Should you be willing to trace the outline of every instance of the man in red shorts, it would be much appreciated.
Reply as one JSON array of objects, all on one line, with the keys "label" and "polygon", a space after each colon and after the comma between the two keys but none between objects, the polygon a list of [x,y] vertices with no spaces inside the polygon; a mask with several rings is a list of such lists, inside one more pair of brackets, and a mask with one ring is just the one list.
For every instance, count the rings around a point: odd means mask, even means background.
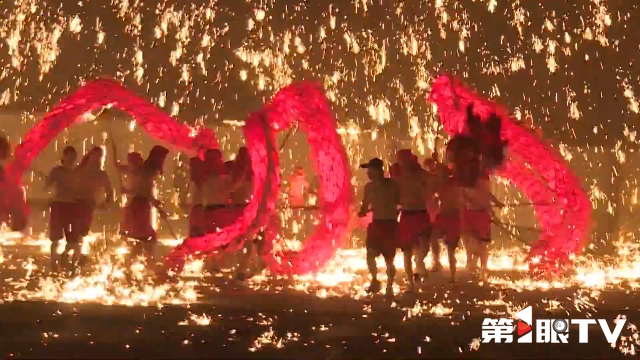
[{"label": "man in red shorts", "polygon": [[395,181],[384,176],[383,162],[376,157],[360,167],[367,169],[367,174],[370,180],[365,186],[362,204],[358,216],[363,217],[369,212],[373,212],[373,221],[367,226],[366,247],[367,251],[366,255],[368,268],[372,276],[372,280],[369,289],[369,293],[377,293],[381,289],[381,284],[377,277],[377,270],[376,258],[381,255],[385,258],[387,274],[386,296],[393,297],[393,284],[396,272],[394,261],[397,246],[398,226],[398,206],[400,202],[400,191]]},{"label": "man in red shorts", "polygon": [[58,244],[61,239],[65,238],[67,243],[73,243],[72,232],[73,225],[77,213],[76,209],[75,192],[75,167],[77,159],[77,152],[73,146],[68,146],[63,149],[61,165],[54,167],[50,172],[45,181],[45,187],[54,189],[50,204],[49,229],[49,237],[51,241],[51,252],[50,250],[52,272],[56,272],[58,268],[59,257],[57,253]]},{"label": "man in red shorts", "polygon": [[155,181],[163,172],[163,168],[165,160],[169,152],[166,148],[156,145],[151,150],[144,162],[135,175],[132,188],[130,192],[131,199],[127,204],[125,211],[128,211],[132,220],[129,226],[127,237],[132,240],[131,252],[128,258],[128,265],[130,266],[132,259],[141,255],[145,256],[148,268],[155,271],[155,247],[157,243],[157,235],[153,225],[153,220],[152,211],[153,207],[157,207],[161,216],[167,216],[161,208],[161,203],[154,195]]},{"label": "man in red shorts", "polygon": [[[462,188],[456,185],[453,179],[453,172],[449,169],[444,169],[438,175],[436,185],[440,206],[433,225],[431,241],[436,242],[442,239],[447,248],[448,257],[451,276],[451,282],[455,282],[456,278],[456,268],[457,264],[455,252],[459,244],[461,229],[461,212],[463,208],[462,197]],[[426,247],[427,252],[430,247]]]},{"label": "man in red shorts", "polygon": [[102,163],[104,152],[102,148],[98,147],[93,147],[83,158],[78,166],[75,170],[76,182],[76,188],[74,193],[76,201],[76,214],[73,226],[71,239],[67,241],[67,245],[65,251],[65,258],[72,249],[73,253],[72,269],[75,270],[75,264],[80,263],[84,260],[81,253],[83,240],[86,235],[90,232],[93,216],[97,201],[102,191],[104,194],[105,205],[113,203],[113,189],[107,173],[102,168]]},{"label": "man in red shorts", "polygon": [[[404,264],[409,288],[407,289],[411,292],[414,288],[414,283],[412,258],[414,249],[421,248],[429,242],[431,227],[430,217],[426,207],[427,202],[433,195],[433,187],[430,175],[415,160],[414,156],[409,149],[404,149],[397,152],[397,158],[401,168],[401,174],[395,180],[400,188],[400,195],[401,211],[399,228],[400,236],[400,246],[404,255]],[[416,260],[423,263],[424,258]],[[434,256],[439,256],[439,254],[434,254]],[[426,273],[420,275],[426,276]],[[422,257],[421,253],[418,257]]]},{"label": "man in red shorts", "polygon": [[489,174],[483,176],[479,176],[474,186],[464,188],[462,194],[465,207],[462,217],[464,225],[463,230],[465,237],[465,246],[467,249],[467,267],[471,270],[475,270],[478,260],[480,261],[481,271],[481,277],[486,279],[489,251],[489,246],[491,243],[491,227],[493,211],[491,205],[495,205],[500,208],[505,206],[492,194]]}]

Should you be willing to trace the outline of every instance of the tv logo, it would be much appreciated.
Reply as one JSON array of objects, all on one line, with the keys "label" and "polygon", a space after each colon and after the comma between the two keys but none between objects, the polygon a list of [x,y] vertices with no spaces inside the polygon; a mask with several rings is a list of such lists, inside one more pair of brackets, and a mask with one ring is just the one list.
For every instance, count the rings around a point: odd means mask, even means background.
[{"label": "tv logo", "polygon": [[610,344],[616,343],[626,322],[626,319],[618,319],[614,321],[616,325],[612,332],[606,320],[602,319],[536,319],[535,328],[535,342],[533,338],[533,326],[532,307],[530,306],[515,314],[518,323],[514,323],[514,319],[494,319],[484,318],[482,326],[482,343],[488,343],[492,342],[499,343],[513,343],[514,332],[517,333],[517,343],[564,343],[568,343],[569,335],[569,325],[578,325],[578,339],[579,343],[588,343],[588,330],[590,325],[599,324],[602,331],[605,337]]}]

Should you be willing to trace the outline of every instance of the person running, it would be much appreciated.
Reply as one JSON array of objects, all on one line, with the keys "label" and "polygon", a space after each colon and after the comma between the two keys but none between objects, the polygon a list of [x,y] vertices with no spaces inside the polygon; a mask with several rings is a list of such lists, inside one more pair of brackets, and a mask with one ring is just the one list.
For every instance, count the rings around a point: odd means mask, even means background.
[{"label": "person running", "polygon": [[[424,168],[437,184],[439,180],[448,173],[448,169],[438,159],[437,153],[435,150],[430,157],[425,159],[423,163]],[[432,254],[433,271],[437,272],[442,269],[441,259],[437,254],[441,254],[440,242],[432,237],[429,242],[431,249],[424,249],[420,246],[417,250],[417,257],[425,256],[430,250]],[[426,207],[428,211],[431,223],[434,223],[439,210],[439,192],[434,190],[434,196],[430,197],[427,201]],[[417,261],[418,272],[421,274],[426,274],[426,268],[422,269],[423,261]]]},{"label": "person running", "polygon": [[[462,196],[462,188],[457,185],[453,178],[453,173],[450,169],[446,168],[438,174],[436,186],[439,200],[439,210],[435,218],[432,233],[431,242],[443,241],[447,249],[451,278],[451,282],[456,282],[457,261],[455,255],[456,250],[459,245],[461,228],[461,214],[463,209]],[[427,252],[430,247],[426,247]]]},{"label": "person running", "polygon": [[303,167],[299,166],[295,166],[293,173],[289,178],[289,203],[291,207],[296,208],[300,208],[305,206],[305,195],[309,188],[309,184],[306,179],[306,175]]},{"label": "person running", "polygon": [[72,146],[68,146],[63,149],[62,156],[61,165],[54,167],[45,179],[45,189],[53,188],[53,195],[50,202],[49,229],[49,238],[51,242],[50,258],[52,272],[57,272],[60,260],[57,252],[59,241],[64,238],[68,244],[76,241],[72,238],[73,224],[77,215],[75,193],[76,189],[75,184],[75,178],[76,174],[75,169],[78,155],[76,149]]},{"label": "person running", "polygon": [[153,225],[152,207],[157,207],[161,216],[166,216],[161,207],[161,203],[154,195],[155,181],[163,172],[163,166],[169,151],[164,147],[156,145],[151,150],[147,158],[139,169],[135,174],[132,188],[130,192],[131,200],[128,202],[126,211],[130,213],[133,220],[130,226],[129,232],[126,234],[128,238],[133,240],[133,245],[130,253],[129,266],[132,259],[143,255],[147,261],[147,265],[155,265],[155,247],[157,243],[157,235]]},{"label": "person running", "polygon": [[221,151],[217,149],[208,149],[205,154],[205,166],[207,174],[203,189],[205,228],[205,233],[214,233],[227,226],[231,218],[231,214],[228,208],[231,195],[242,183],[244,176],[236,178],[226,174],[224,170],[224,162]]},{"label": "person running", "polygon": [[[231,201],[232,217],[233,221],[242,215],[253,194],[253,172],[250,153],[246,147],[241,147],[234,162],[232,175],[235,181],[241,182],[231,195]],[[253,239],[241,239],[240,241],[244,240],[244,245],[239,255],[237,279],[241,281],[245,280],[252,264],[260,261],[260,256],[262,252],[264,236],[264,232],[260,231]]]},{"label": "person running", "polygon": [[76,215],[72,230],[71,241],[68,241],[64,254],[65,263],[70,252],[73,251],[72,270],[75,270],[76,263],[82,265],[83,258],[81,253],[83,238],[89,234],[93,218],[93,214],[97,204],[97,200],[101,192],[104,192],[105,201],[104,206],[113,203],[113,189],[107,173],[102,168],[102,161],[104,153],[101,147],[94,147],[85,155],[77,167],[75,172],[76,178],[75,194],[76,202]]},{"label": "person running", "polygon": [[12,154],[12,148],[7,136],[0,136],[0,223],[7,223],[12,231],[23,231],[27,226],[30,212],[26,200],[23,188],[15,180],[10,178],[6,171],[7,164],[11,158]]},{"label": "person running", "polygon": [[[427,172],[418,163],[409,149],[404,149],[397,152],[397,157],[401,170],[401,175],[395,178],[400,188],[401,209],[399,229],[400,233],[400,246],[403,252],[405,269],[408,285],[408,291],[413,291],[415,286],[414,279],[413,264],[412,262],[414,249],[422,248],[429,243],[430,236],[431,224],[428,212],[426,208],[427,202],[432,195],[433,187],[430,183],[431,179]],[[419,262],[425,262],[421,253],[416,260]],[[426,272],[419,275],[426,276]]]},{"label": "person running", "polygon": [[386,296],[393,297],[393,285],[396,273],[394,262],[397,247],[398,231],[398,206],[400,202],[400,189],[395,181],[385,177],[382,160],[375,158],[366,163],[359,166],[367,170],[367,175],[370,181],[365,185],[363,199],[358,216],[365,217],[368,212],[373,212],[373,221],[367,226],[366,245],[366,256],[368,268],[372,277],[371,283],[368,291],[373,294],[380,292],[381,284],[377,277],[378,270],[376,260],[378,256],[382,255],[385,261],[387,274]]},{"label": "person running", "polygon": [[490,179],[488,175],[478,177],[475,186],[464,188],[462,193],[465,204],[465,209],[462,216],[464,226],[463,229],[468,245],[467,254],[467,265],[470,270],[475,270],[478,260],[480,261],[481,273],[482,279],[486,278],[488,259],[488,248],[491,242],[492,204],[500,208],[505,206],[491,193]]},{"label": "person running", "polygon": [[[119,177],[120,191],[125,197],[127,205],[131,199],[131,191],[134,185],[135,177],[144,162],[142,155],[138,152],[129,152],[127,155],[127,162],[125,163],[119,161],[117,147],[113,137],[111,138],[112,156],[113,165],[116,169]],[[129,207],[125,205],[122,210],[122,219],[120,229],[120,235],[126,237],[131,228],[131,224],[135,222],[134,214],[129,211]]]}]

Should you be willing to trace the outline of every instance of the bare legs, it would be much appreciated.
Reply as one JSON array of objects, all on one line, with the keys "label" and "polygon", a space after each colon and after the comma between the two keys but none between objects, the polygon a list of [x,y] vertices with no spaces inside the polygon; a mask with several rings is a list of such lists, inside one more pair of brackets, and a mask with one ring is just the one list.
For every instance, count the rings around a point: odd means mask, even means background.
[{"label": "bare legs", "polygon": [[52,272],[56,272],[59,270],[58,266],[60,262],[60,256],[59,256],[57,251],[59,244],[59,240],[51,240],[50,256],[51,264],[51,270]]},{"label": "bare legs", "polygon": [[467,269],[471,271],[477,271],[478,260],[480,263],[480,273],[483,279],[486,279],[488,268],[488,249],[490,242],[490,240],[481,239],[468,233],[465,237],[464,244],[467,254]]},{"label": "bare legs", "polygon": [[[415,288],[414,278],[413,265],[413,253],[414,251],[412,246],[402,249],[403,253],[404,264],[404,268],[406,275],[406,279],[408,286],[408,291],[413,291]],[[419,263],[419,259],[417,259],[418,264]],[[421,261],[424,262],[424,260]]]},{"label": "bare legs", "polygon": [[132,239],[128,240],[133,243],[129,245],[130,251],[125,261],[125,265],[127,269],[131,270],[133,264],[133,260],[141,256],[143,256],[146,260],[146,268],[154,272],[155,272],[156,268],[155,257],[155,248],[157,241],[156,237],[150,239],[142,240]]},{"label": "bare legs", "polygon": [[449,263],[450,272],[451,278],[451,282],[455,282],[456,280],[457,260],[455,256],[455,252],[457,247],[457,243],[458,239],[456,239],[455,243],[451,244],[450,242],[447,242],[447,251]]},{"label": "bare legs", "polygon": [[378,251],[368,248],[366,254],[367,265],[372,277],[370,288],[368,289],[373,295],[381,290],[381,284],[377,276],[378,271],[376,259],[379,255],[383,255],[385,260],[387,277],[386,296],[391,297],[393,294],[393,285],[396,273],[396,269],[394,263],[395,253],[382,254]]},{"label": "bare legs", "polygon": [[428,255],[431,247],[431,239],[427,238],[421,239],[420,245],[416,249],[416,267],[417,273],[421,278],[425,278],[428,276],[428,272],[426,268],[425,259]]}]

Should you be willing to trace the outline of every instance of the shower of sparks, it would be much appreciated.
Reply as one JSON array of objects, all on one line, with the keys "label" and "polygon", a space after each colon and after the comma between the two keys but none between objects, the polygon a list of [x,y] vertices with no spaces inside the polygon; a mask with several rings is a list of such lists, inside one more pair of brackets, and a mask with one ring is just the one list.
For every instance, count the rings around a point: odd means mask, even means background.
[{"label": "shower of sparks", "polygon": [[[520,242],[532,241],[536,230],[533,214],[522,207],[506,208],[498,214],[502,223],[520,225],[501,232],[489,261],[488,287],[519,292],[576,290],[570,302],[550,295],[542,304],[547,311],[592,311],[602,290],[636,291],[640,285],[640,251],[637,238],[637,123],[640,110],[637,36],[639,19],[637,2],[579,1],[388,1],[193,1],[59,1],[18,0],[1,2],[0,9],[0,114],[18,112],[24,129],[9,135],[14,142],[63,96],[85,81],[104,74],[117,79],[188,124],[215,127],[227,157],[242,142],[239,130],[248,112],[257,109],[281,88],[299,79],[312,79],[322,83],[339,121],[338,129],[355,174],[352,182],[359,193],[364,179],[356,170],[362,160],[376,155],[390,161],[396,148],[410,147],[424,158],[435,150],[442,154],[437,109],[423,100],[433,79],[442,71],[451,71],[482,92],[514,111],[514,117],[549,141],[582,179],[593,204],[596,230],[587,254],[577,257],[574,271],[563,278],[535,279],[527,275],[526,250]],[[50,241],[40,234],[23,241],[22,234],[0,234],[0,266],[23,274],[0,285],[2,301],[39,300],[79,303],[137,305],[190,304],[205,301],[198,290],[211,275],[203,261],[190,262],[178,284],[156,285],[148,279],[149,272],[141,263],[133,267],[133,282],[127,277],[122,260],[128,249],[104,245],[114,239],[99,233],[86,237],[81,252],[95,258],[92,267],[81,276],[70,279],[47,277],[39,259],[19,257],[10,251],[14,245],[33,245],[48,253]],[[322,298],[346,296],[362,300],[369,282],[361,234],[352,234],[351,248],[339,250],[332,261],[318,274],[296,277],[284,285],[265,272],[252,276],[247,286],[256,291],[301,291]],[[282,239],[275,249],[298,249],[316,220],[312,211],[297,211],[282,205],[279,215]],[[406,308],[406,319],[422,316],[448,317],[461,310],[452,296],[447,302],[419,303]],[[269,325],[248,350],[256,351],[269,345],[278,348],[299,338],[299,334],[279,333]],[[304,142],[293,139],[280,154],[285,171],[309,161]],[[507,203],[525,202],[523,195],[502,179],[495,179],[493,191]],[[155,190],[160,198],[173,199],[179,170],[167,171]],[[486,314],[512,314],[519,306],[500,297],[484,301]],[[127,119],[128,140],[119,151],[139,150],[148,139]],[[630,324],[631,336],[622,336],[617,349],[626,354],[635,354],[640,342],[640,332]],[[215,325],[215,316],[190,314],[180,325]],[[42,177],[33,171],[24,180],[27,197],[42,187]],[[106,143],[107,135],[100,133],[76,142],[82,150]],[[102,112],[83,114],[82,121],[97,128]],[[594,255],[601,246],[616,253],[606,258]],[[472,338],[467,348],[477,352],[481,340]],[[460,270],[466,265],[462,249],[456,254]],[[163,239],[164,246],[176,246],[181,239]],[[378,262],[381,280],[385,280],[383,261]],[[154,228],[165,225],[154,215]],[[446,269],[449,260],[443,252],[441,260]],[[397,256],[396,267],[402,269],[402,256]],[[401,294],[401,285],[394,285],[394,293]],[[307,205],[316,204],[312,195]]]}]

